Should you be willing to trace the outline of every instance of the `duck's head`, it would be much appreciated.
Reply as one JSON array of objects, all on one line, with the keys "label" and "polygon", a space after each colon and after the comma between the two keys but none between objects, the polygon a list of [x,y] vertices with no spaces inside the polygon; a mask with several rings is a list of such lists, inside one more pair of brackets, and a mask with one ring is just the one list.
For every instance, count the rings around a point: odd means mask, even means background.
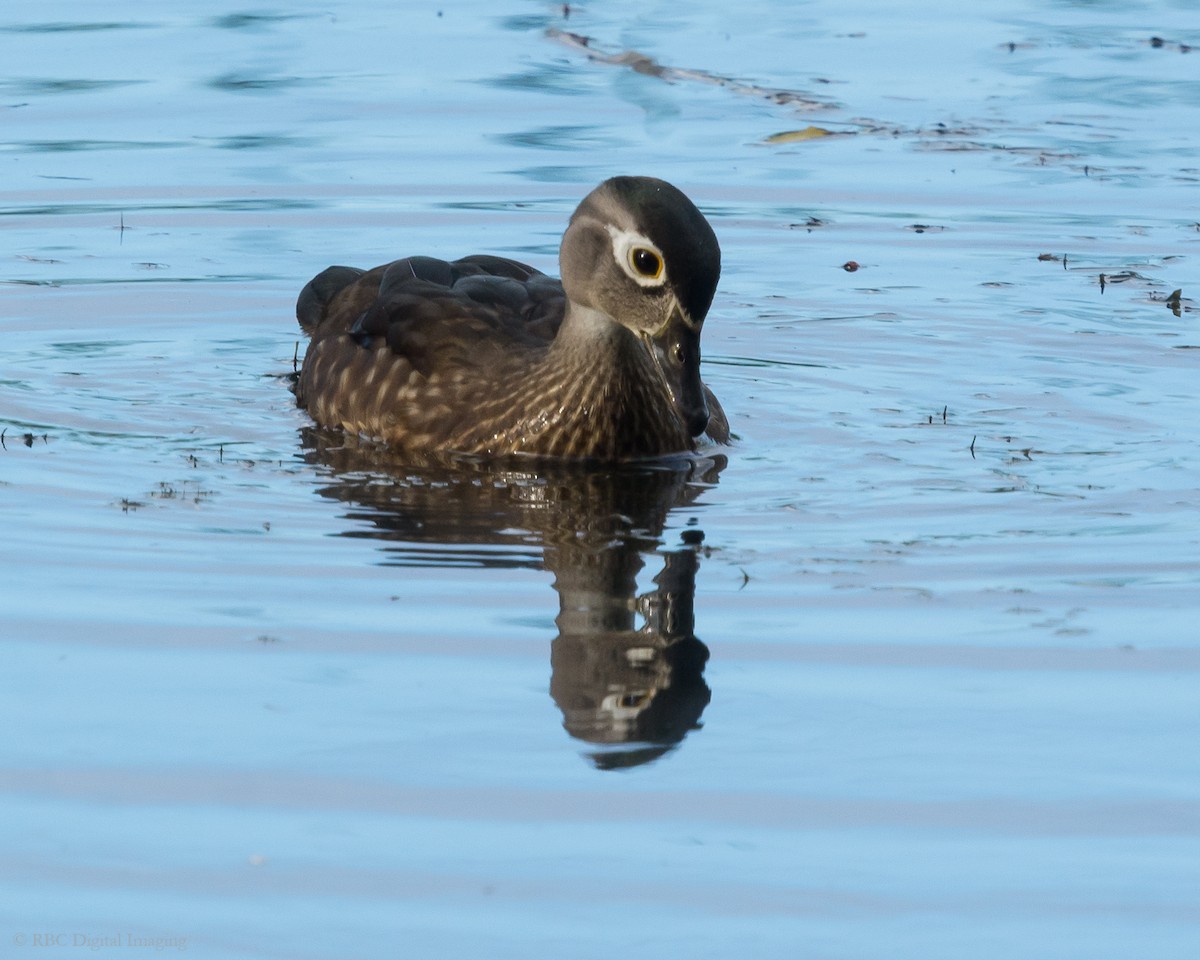
[{"label": "duck's head", "polygon": [[700,375],[700,331],[716,289],[720,271],[720,252],[715,234],[703,215],[680,190],[661,180],[644,177],[615,177],[604,182],[584,198],[574,214],[562,240],[560,263],[563,288],[573,309],[584,308],[632,331],[653,358],[692,437],[703,433],[710,416]]}]

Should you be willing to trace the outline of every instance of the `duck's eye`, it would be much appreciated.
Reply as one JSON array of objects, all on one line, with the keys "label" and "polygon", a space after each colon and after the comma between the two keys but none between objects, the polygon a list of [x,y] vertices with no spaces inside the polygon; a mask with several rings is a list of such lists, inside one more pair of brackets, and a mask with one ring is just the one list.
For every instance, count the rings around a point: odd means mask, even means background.
[{"label": "duck's eye", "polygon": [[663,266],[661,257],[652,250],[644,247],[634,247],[630,253],[630,262],[636,272],[645,278],[656,279],[661,275]]}]

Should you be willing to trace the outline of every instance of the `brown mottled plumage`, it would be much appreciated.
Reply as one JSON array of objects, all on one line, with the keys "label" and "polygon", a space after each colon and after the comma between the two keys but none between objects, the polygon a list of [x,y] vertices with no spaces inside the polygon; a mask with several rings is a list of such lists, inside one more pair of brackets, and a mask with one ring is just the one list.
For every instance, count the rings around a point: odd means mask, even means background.
[{"label": "brown mottled plumage", "polygon": [[699,332],[715,291],[720,266],[718,242],[706,220],[680,191],[661,180],[620,176],[604,182],[585,198],[570,220],[560,251],[561,282],[516,261],[478,255],[451,262],[415,256],[366,271],[330,266],[303,289],[297,304],[298,321],[311,339],[296,388],[298,400],[318,422],[384,441],[404,454],[456,453],[495,457],[517,454],[616,461],[690,451],[698,434],[728,440],[728,424],[716,399],[700,379]]}]

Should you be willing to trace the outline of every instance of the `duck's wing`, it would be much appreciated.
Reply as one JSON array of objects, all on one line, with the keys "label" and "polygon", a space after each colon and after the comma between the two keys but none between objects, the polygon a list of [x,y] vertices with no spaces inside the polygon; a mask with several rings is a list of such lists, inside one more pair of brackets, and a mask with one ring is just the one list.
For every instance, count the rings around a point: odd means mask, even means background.
[{"label": "duck's wing", "polygon": [[428,257],[409,257],[366,272],[336,265],[322,272],[303,289],[296,306],[300,326],[315,339],[347,334],[362,347],[376,347],[381,341],[424,375],[450,366],[483,364],[498,352],[544,347],[555,335],[564,315],[565,299],[560,282],[521,262],[490,256],[473,256],[450,262]]}]

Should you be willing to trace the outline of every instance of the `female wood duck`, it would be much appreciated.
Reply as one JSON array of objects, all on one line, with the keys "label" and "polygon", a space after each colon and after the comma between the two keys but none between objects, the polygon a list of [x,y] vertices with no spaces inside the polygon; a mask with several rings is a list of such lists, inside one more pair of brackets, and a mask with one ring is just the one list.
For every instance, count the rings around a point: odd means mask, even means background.
[{"label": "female wood duck", "polygon": [[342,266],[328,267],[305,287],[297,300],[297,320],[311,338],[296,387],[298,401],[319,423],[382,440],[404,455],[463,454],[496,458],[514,454],[617,461],[692,451],[700,434],[722,443],[730,436],[726,416],[700,376],[700,332],[720,275],[719,242],[705,218],[684,194],[663,180],[616,176],[590,192],[572,216],[560,247],[561,282],[514,260],[478,255],[451,262],[414,256],[366,271]]}]

